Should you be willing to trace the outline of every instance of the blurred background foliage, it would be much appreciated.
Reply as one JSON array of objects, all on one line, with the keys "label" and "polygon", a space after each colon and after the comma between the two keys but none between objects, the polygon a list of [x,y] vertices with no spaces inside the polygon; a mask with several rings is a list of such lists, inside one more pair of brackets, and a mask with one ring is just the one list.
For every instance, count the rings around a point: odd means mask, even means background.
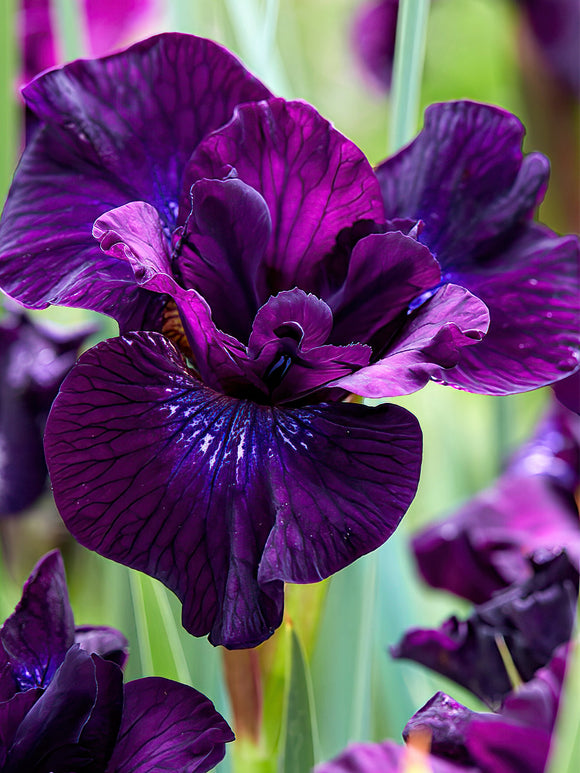
[{"label": "blurred background foliage", "polygon": [[[322,760],[340,751],[350,740],[398,738],[407,719],[438,689],[443,689],[473,707],[476,702],[467,693],[416,666],[390,660],[386,650],[408,626],[435,626],[446,616],[466,610],[459,599],[426,588],[417,577],[408,548],[408,537],[421,525],[448,512],[490,482],[498,472],[503,458],[530,433],[547,399],[545,391],[508,398],[485,398],[434,385],[398,402],[418,416],[425,438],[423,471],[418,496],[395,536],[380,550],[318,586],[287,588],[287,624],[258,651],[264,683],[263,730],[258,748],[240,742],[233,754],[250,761],[254,770],[269,770],[284,733],[304,733],[304,723],[315,723],[314,754]],[[306,99],[363,149],[373,164],[386,156],[389,99],[369,89],[350,46],[351,22],[359,0],[210,0],[166,0],[164,11],[146,33],[174,29],[211,37],[230,48],[275,91],[285,97]],[[79,547],[65,534],[48,493],[29,513],[0,522],[3,553],[0,611],[5,618],[19,598],[22,583],[41,554],[55,545],[63,550],[77,623],[106,624],[121,628],[133,644],[127,678],[153,673],[187,681],[208,695],[228,719],[232,718],[222,675],[222,652],[187,635],[179,625],[179,603],[150,578],[136,575]],[[436,101],[467,98],[498,104],[516,113],[528,126],[532,112],[521,62],[521,22],[514,3],[504,0],[440,0],[431,6],[421,107]],[[22,111],[17,92],[20,49],[17,31],[17,0],[2,0],[0,7],[0,108],[2,131],[0,146],[0,196],[4,198],[20,148]],[[62,48],[76,54],[75,0],[56,0],[63,25]],[[542,212],[543,220],[559,231],[573,228],[558,204],[557,185]],[[281,727],[285,699],[289,707],[307,693],[310,703],[294,730]],[[89,312],[55,308],[34,314],[68,325],[89,319]],[[531,123],[526,149],[541,149],[542,127]],[[116,334],[114,324],[104,319],[100,338]],[[230,770],[230,751],[221,771]]]}]

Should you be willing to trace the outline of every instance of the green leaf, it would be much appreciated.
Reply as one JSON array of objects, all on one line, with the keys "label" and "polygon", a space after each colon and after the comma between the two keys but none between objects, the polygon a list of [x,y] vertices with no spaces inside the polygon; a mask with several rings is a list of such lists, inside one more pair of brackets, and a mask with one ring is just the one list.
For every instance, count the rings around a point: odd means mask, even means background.
[{"label": "green leaf", "polygon": [[311,770],[316,760],[318,745],[310,675],[301,644],[293,628],[288,625],[289,639],[289,666],[283,730],[283,744],[280,759],[279,773],[304,773]]}]

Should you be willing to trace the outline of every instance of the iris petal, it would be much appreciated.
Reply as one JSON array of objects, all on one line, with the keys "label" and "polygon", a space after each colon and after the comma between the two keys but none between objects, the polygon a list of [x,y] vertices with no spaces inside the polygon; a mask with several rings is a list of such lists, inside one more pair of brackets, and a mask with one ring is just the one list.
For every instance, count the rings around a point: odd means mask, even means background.
[{"label": "iris petal", "polygon": [[217,394],[193,378],[173,346],[160,335],[140,333],[106,342],[85,353],[66,381],[49,419],[46,444],[56,501],[69,529],[81,543],[104,555],[157,577],[182,598],[184,626],[192,633],[231,647],[251,647],[268,637],[281,622],[284,581],[308,582],[326,577],[382,543],[391,535],[415,494],[420,464],[420,432],[414,417],[394,405],[372,409],[355,405],[320,405],[292,410],[266,406]]}]

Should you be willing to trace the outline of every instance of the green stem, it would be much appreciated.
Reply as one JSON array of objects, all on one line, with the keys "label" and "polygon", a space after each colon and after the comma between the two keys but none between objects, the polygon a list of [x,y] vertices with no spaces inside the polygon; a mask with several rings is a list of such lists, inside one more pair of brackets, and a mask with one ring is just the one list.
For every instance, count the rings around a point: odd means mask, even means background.
[{"label": "green stem", "polygon": [[15,34],[16,26],[16,0],[5,0],[0,5],[0,106],[2,113],[2,141],[0,145],[0,203],[4,200],[10,184],[17,156],[19,112],[16,90],[18,63],[18,40]]},{"label": "green stem", "polygon": [[391,101],[391,122],[389,142],[389,152],[394,153],[411,140],[418,127],[420,92],[428,24],[429,0],[400,0],[398,15]]},{"label": "green stem", "polygon": [[164,627],[168,640],[172,656],[179,681],[186,684],[192,685],[192,680],[187,661],[181,640],[178,627],[168,597],[168,592],[164,585],[157,581],[151,579],[151,582],[159,609],[162,617]]},{"label": "green stem", "polygon": [[89,52],[87,23],[83,4],[77,0],[53,0],[51,7],[51,21],[54,29],[61,61],[69,61],[88,56]]},{"label": "green stem", "polygon": [[154,675],[153,659],[146,612],[145,606],[143,584],[144,576],[139,572],[131,570],[129,574],[132,601],[137,631],[138,646],[141,663],[141,671],[144,676],[150,676]]},{"label": "green stem", "polygon": [[364,557],[363,580],[362,586],[363,594],[358,631],[358,640],[355,655],[353,681],[353,701],[351,719],[350,740],[361,741],[365,735],[365,719],[368,715],[370,704],[372,650],[373,646],[373,629],[376,615],[377,577],[377,562],[378,558],[376,552]]}]

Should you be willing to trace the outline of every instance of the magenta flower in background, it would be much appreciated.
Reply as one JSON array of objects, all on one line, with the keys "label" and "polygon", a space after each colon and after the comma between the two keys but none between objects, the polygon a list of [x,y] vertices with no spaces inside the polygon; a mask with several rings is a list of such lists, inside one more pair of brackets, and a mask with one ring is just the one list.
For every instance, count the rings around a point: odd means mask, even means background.
[{"label": "magenta flower in background", "polygon": [[163,678],[145,678],[123,684],[122,669],[127,657],[127,642],[121,633],[111,628],[85,626],[75,629],[60,553],[54,551],[40,560],[25,585],[20,603],[0,629],[0,767],[4,773],[43,773],[87,770],[93,773],[143,773],[154,770],[170,769],[182,773],[202,773],[214,767],[225,755],[225,743],[234,739],[230,729],[208,699],[190,687]]},{"label": "magenta flower in background", "polygon": [[[577,368],[575,327],[577,240],[559,238],[527,221],[545,181],[545,159],[520,156],[520,123],[502,111],[469,103],[436,108],[447,128],[450,114],[472,153],[508,127],[506,144],[494,149],[493,189],[484,168],[470,164],[471,182],[458,201],[453,192],[458,154],[446,146],[437,178],[441,214],[413,213],[404,198],[385,215],[383,201],[406,190],[408,155],[399,155],[379,168],[382,189],[362,153],[305,103],[276,99],[222,48],[194,37],[172,34],[155,37],[108,59],[75,63],[42,76],[24,91],[41,125],[19,165],[0,226],[0,280],[7,291],[29,306],[59,303],[98,310],[116,318],[124,336],[100,345],[83,357],[61,390],[47,431],[46,448],[57,505],[69,529],[83,545],[161,579],[183,602],[183,623],[190,632],[231,647],[252,647],[267,638],[282,621],[283,583],[321,580],[387,540],[415,495],[420,461],[420,434],[414,418],[394,405],[371,408],[341,402],[348,392],[379,398],[413,392],[432,378],[453,383],[467,347],[478,348],[488,325],[488,308],[468,290],[449,281],[429,249],[458,258],[459,240],[471,249],[461,265],[479,264],[482,241],[489,253],[483,295],[513,311],[507,330],[483,368],[468,361],[469,385],[475,391],[502,391],[515,346],[525,367],[536,367],[538,375],[516,379],[511,391],[538,385]],[[516,303],[512,263],[525,259],[540,279]],[[547,295],[554,310],[528,363],[529,324],[544,315]],[[434,155],[427,148],[414,173],[426,173]],[[450,221],[434,239],[434,223]],[[515,238],[523,228],[526,251]]]},{"label": "magenta flower in background", "polygon": [[565,549],[576,566],[580,566],[580,530],[577,505],[574,496],[580,480],[580,418],[554,402],[533,436],[513,457],[504,473],[491,487],[477,495],[450,517],[429,525],[413,538],[412,546],[421,576],[432,586],[445,589],[476,603],[482,603],[490,599],[493,593],[515,582],[522,582],[531,576],[528,556],[538,551]]},{"label": "magenta flower in background", "polygon": [[79,349],[87,337],[96,331],[96,327],[85,326],[74,331],[36,323],[22,312],[8,311],[0,323],[0,516],[17,514],[31,506],[44,491],[47,475],[47,471],[43,448],[43,434],[49,410],[65,376],[76,361]]},{"label": "magenta flower in background", "polygon": [[381,91],[388,91],[391,85],[395,48],[396,30],[398,14],[399,0],[367,0],[358,9],[354,19],[351,38],[353,47],[358,59],[362,65],[364,74],[368,76],[370,82]]},{"label": "magenta flower in background", "polygon": [[[80,35],[86,34],[86,55],[94,57],[106,55],[137,40],[147,34],[151,25],[161,14],[166,4],[165,0],[79,0],[80,9],[86,21],[86,29],[78,31]],[[20,0],[19,21],[19,32],[22,43],[23,61],[23,82],[28,82],[39,73],[63,62],[64,57],[59,51],[54,22],[56,17],[55,0]]]}]

